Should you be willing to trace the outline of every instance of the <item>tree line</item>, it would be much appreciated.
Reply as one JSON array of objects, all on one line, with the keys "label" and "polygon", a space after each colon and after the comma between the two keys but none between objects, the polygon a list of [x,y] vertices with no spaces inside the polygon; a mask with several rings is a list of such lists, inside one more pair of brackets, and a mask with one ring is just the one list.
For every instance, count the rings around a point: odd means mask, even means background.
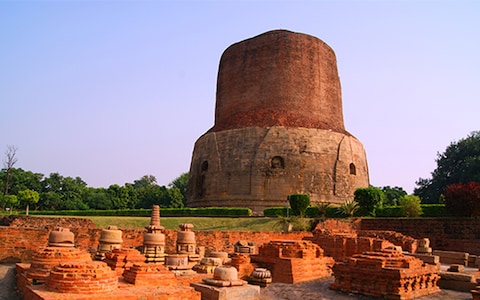
[{"label": "tree line", "polygon": [[146,175],[131,183],[126,183],[122,186],[114,183],[107,188],[98,188],[88,187],[86,182],[79,177],[65,177],[57,173],[51,173],[48,177],[42,174],[6,166],[0,173],[0,187],[4,187],[3,193],[0,194],[0,205],[3,210],[16,208],[40,210],[53,210],[126,209],[150,208],[155,204],[165,207],[178,208],[184,207],[186,199],[186,189],[188,181],[188,173],[182,174],[166,186],[158,185],[154,176]]}]

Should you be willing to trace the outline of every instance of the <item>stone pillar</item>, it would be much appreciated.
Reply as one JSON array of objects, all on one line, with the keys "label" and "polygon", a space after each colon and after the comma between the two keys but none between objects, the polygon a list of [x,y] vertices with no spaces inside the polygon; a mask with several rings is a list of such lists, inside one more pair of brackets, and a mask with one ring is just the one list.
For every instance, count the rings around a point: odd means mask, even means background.
[{"label": "stone pillar", "polygon": [[149,225],[145,227],[147,231],[143,234],[144,239],[142,251],[142,254],[144,254],[147,262],[165,262],[165,236],[163,232],[164,227],[160,225],[160,208],[157,204],[152,207],[151,221]]}]

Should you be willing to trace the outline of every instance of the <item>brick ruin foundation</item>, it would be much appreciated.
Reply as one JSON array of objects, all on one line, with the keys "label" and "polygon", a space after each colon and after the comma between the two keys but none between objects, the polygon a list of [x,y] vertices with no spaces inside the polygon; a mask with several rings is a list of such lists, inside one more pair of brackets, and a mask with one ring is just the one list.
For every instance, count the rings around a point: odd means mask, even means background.
[{"label": "brick ruin foundation", "polygon": [[[165,230],[165,257],[172,255],[185,255],[189,273],[176,273],[166,267],[164,262],[149,262],[141,252],[145,230],[119,229],[122,233],[122,248],[115,248],[105,253],[102,263],[115,273],[118,288],[108,293],[119,299],[137,299],[129,293],[145,295],[155,291],[154,285],[162,284],[162,291],[181,294],[183,299],[200,299],[198,293],[189,285],[212,276],[215,269],[223,265],[234,266],[242,280],[264,286],[272,282],[284,282],[293,283],[312,280],[331,275],[332,264],[335,277],[340,276],[342,262],[355,260],[360,265],[375,261],[370,268],[362,268],[371,280],[370,287],[380,284],[387,274],[420,274],[419,278],[399,279],[393,286],[403,286],[406,292],[397,299],[415,298],[424,293],[431,293],[438,289],[437,284],[432,285],[424,291],[419,286],[440,281],[433,278],[446,272],[438,272],[439,257],[457,264],[474,265],[476,256],[433,249],[423,241],[391,231],[362,230],[357,221],[349,222],[327,220],[320,223],[313,232],[282,233],[276,232],[238,232],[190,231],[195,233],[195,249],[204,248],[202,256],[191,253],[196,260],[189,262],[187,253],[179,253],[189,248],[191,237],[180,236],[181,245],[177,245],[178,233],[185,230]],[[72,278],[85,276],[89,273],[103,272],[107,269],[97,266],[98,261],[91,262],[98,252],[103,229],[88,227],[90,221],[83,219],[65,219],[63,224],[55,218],[35,218],[19,217],[12,227],[1,227],[0,236],[0,261],[18,261],[17,268],[19,290],[23,286],[25,299],[70,299],[62,292],[63,298],[58,298],[58,286],[68,285],[69,281],[49,282],[50,273]],[[50,244],[49,234],[58,226],[71,226],[65,231],[74,234],[74,242]],[[362,281],[366,279],[356,275],[351,278],[350,291],[371,295],[371,291],[357,290],[354,279]],[[401,247],[408,252],[398,256],[386,254],[391,247]],[[455,278],[469,276],[471,287],[475,287],[476,274],[459,273]],[[420,268],[421,264],[430,265],[437,271],[429,273]],[[452,254],[462,258],[451,261]],[[355,270],[348,269],[347,274],[355,274]],[[342,291],[348,288],[337,284]],[[424,260],[413,259],[412,254]],[[20,227],[29,224],[36,227]],[[398,266],[392,269],[392,261]],[[90,284],[93,290],[96,284]]]},{"label": "brick ruin foundation", "polygon": [[333,268],[335,277],[335,281],[331,286],[332,289],[350,293],[354,293],[387,299],[410,299],[423,296],[440,291],[437,282],[439,280],[438,269],[432,265],[425,264],[419,259],[409,256],[404,255],[398,250],[394,248],[389,248],[381,251],[369,252],[354,255],[343,262],[336,262]]}]

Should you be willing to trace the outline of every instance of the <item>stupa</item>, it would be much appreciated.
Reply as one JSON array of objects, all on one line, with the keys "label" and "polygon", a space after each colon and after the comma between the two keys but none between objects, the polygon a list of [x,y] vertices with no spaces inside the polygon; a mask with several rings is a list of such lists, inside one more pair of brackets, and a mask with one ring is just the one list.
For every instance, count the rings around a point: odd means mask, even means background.
[{"label": "stupa", "polygon": [[249,207],[257,214],[262,213],[265,207],[284,206],[288,195],[296,193],[310,194],[312,202],[344,203],[345,199],[352,198],[356,188],[369,186],[369,179],[366,155],[362,143],[345,129],[343,118],[341,90],[334,51],[324,41],[310,35],[283,30],[274,30],[232,45],[225,50],[221,58],[218,72],[214,126],[199,138],[195,144],[190,167],[187,206],[192,207]]}]

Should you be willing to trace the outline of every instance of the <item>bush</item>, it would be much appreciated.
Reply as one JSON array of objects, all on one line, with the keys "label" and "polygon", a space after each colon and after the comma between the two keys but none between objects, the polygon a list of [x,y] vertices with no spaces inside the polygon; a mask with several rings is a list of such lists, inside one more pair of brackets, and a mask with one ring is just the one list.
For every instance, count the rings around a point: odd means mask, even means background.
[{"label": "bush", "polygon": [[360,207],[361,215],[368,215],[375,216],[375,209],[382,207],[383,202],[386,196],[382,190],[378,188],[374,187],[370,187],[366,188],[359,188],[355,190],[354,195],[354,199]]},{"label": "bush", "polygon": [[446,186],[445,195],[445,207],[449,213],[455,216],[463,216],[467,217],[480,216],[480,182],[470,182],[465,184],[454,184]]},{"label": "bush", "polygon": [[404,196],[399,199],[399,205],[402,211],[404,216],[409,217],[417,217],[421,215],[422,214],[421,201],[420,197],[413,195],[406,195],[408,196]]},{"label": "bush", "polygon": [[376,217],[401,217],[405,216],[400,206],[384,206],[384,207],[376,209],[375,214]]},{"label": "bush", "polygon": [[[285,217],[287,216],[287,207],[272,207],[270,208],[266,208],[263,213],[265,217],[276,217],[280,216]],[[310,206],[306,209],[305,213],[305,217],[312,218],[319,218],[321,215],[318,207],[316,206]],[[338,213],[337,208],[338,207],[330,206],[326,209],[326,217],[334,218],[332,217],[338,217]],[[288,215],[290,216],[292,215],[290,207],[289,209],[288,207],[289,211]]]},{"label": "bush", "polygon": [[339,214],[343,216],[350,217],[351,217],[358,211],[359,207],[358,203],[356,201],[352,200],[346,200],[343,204],[336,208]]},{"label": "bush", "polygon": [[290,204],[290,206],[292,210],[292,215],[297,216],[303,217],[305,214],[306,210],[310,204],[310,196],[306,194],[293,194],[287,197]]},{"label": "bush", "polygon": [[447,212],[444,204],[421,204],[422,212],[423,212],[422,217],[443,217],[447,216]]}]

